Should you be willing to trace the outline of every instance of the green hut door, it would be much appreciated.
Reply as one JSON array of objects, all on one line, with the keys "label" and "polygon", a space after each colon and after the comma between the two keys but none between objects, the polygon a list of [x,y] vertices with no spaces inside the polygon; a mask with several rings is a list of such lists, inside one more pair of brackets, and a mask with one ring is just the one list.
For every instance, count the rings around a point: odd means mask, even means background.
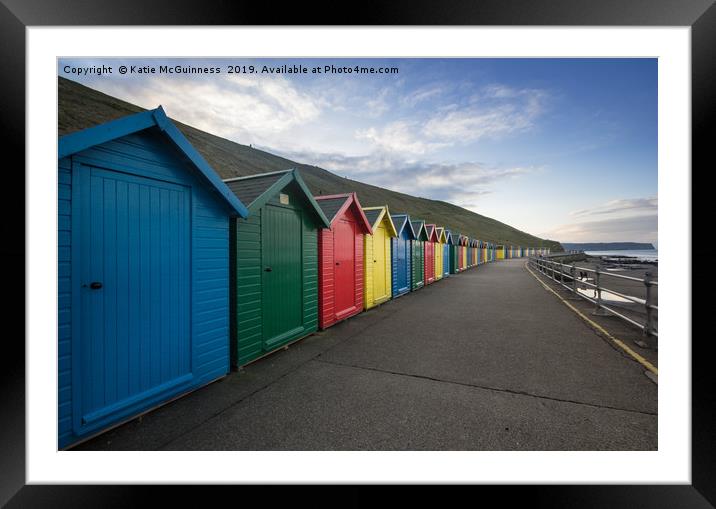
[{"label": "green hut door", "polygon": [[262,256],[263,270],[262,275],[263,297],[262,301],[263,315],[263,350],[272,350],[286,338],[290,337],[303,327],[302,310],[303,297],[302,292],[302,222],[301,211],[292,208],[266,205],[263,211],[262,224]]}]

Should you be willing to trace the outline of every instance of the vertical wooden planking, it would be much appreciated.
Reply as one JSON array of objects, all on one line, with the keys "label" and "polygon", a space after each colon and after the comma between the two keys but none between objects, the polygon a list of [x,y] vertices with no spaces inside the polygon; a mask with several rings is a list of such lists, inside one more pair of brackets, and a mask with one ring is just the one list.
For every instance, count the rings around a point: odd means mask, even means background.
[{"label": "vertical wooden planking", "polygon": [[356,308],[362,310],[363,308],[364,294],[364,276],[363,278],[365,262],[364,256],[364,235],[360,233],[356,230],[354,241],[355,255],[355,283],[356,287],[355,302]]},{"label": "vertical wooden planking", "polygon": [[73,208],[77,208],[77,204],[73,203],[72,196],[75,191],[70,160],[66,158],[58,161],[58,216],[57,221],[58,293],[58,432],[61,441],[72,432],[72,379],[75,374],[72,368],[73,359],[72,338],[72,305],[72,278],[77,276],[73,274],[72,267]]},{"label": "vertical wooden planking", "polygon": [[373,279],[373,242],[374,236],[371,234],[364,234],[364,302],[363,304],[366,309],[372,307],[374,298]]},{"label": "vertical wooden planking", "polygon": [[[388,229],[386,225],[385,233],[385,237],[383,241],[384,254],[384,258],[386,266],[382,269],[382,276],[384,279],[384,286],[386,289],[385,296],[386,300],[392,297],[391,277],[392,271],[391,244],[391,238],[388,233]],[[390,217],[389,216],[386,212],[386,217]]]},{"label": "vertical wooden planking", "polygon": [[247,218],[236,220],[236,243],[235,247],[237,263],[236,270],[236,277],[232,280],[232,284],[236,285],[236,309],[231,312],[236,313],[236,327],[237,355],[235,361],[240,366],[260,353],[261,339],[263,335],[262,302],[262,268],[261,264],[262,252],[262,227],[263,211],[258,211]]},{"label": "vertical wooden planking", "polygon": [[[140,243],[140,234],[142,226],[139,213],[139,184],[129,184],[127,193],[128,225],[128,291],[141,296],[141,288],[140,284],[141,274],[140,260],[141,256]],[[127,347],[130,354],[128,361],[128,393],[138,393],[140,388],[140,365],[141,361],[140,354],[140,347],[141,337],[140,332],[141,300],[134,298],[128,304],[128,330]]]},{"label": "vertical wooden planking", "polygon": [[[171,318],[168,324],[169,352],[169,356],[168,375],[170,379],[179,376],[178,358],[180,349],[178,342],[182,339],[178,333],[178,324],[181,318],[181,314],[179,306],[179,295],[178,280],[180,276],[179,272],[177,259],[179,255],[180,247],[178,236],[178,230],[179,224],[175,221],[171,221],[167,242],[170,247],[169,253],[168,268],[169,278],[167,291],[170,297],[170,302],[169,313]],[[173,190],[169,192],[169,200],[168,207],[170,217],[175,218],[181,217],[181,212],[179,206],[179,193]]]},{"label": "vertical wooden planking", "polygon": [[301,236],[303,260],[303,269],[301,274],[302,280],[302,285],[304,292],[302,325],[304,329],[300,335],[302,336],[317,330],[318,326],[318,272],[317,229],[309,217],[307,212],[302,212],[302,236]]},{"label": "vertical wooden planking", "polygon": [[129,394],[129,380],[128,376],[129,368],[128,332],[129,287],[129,278],[130,274],[128,264],[129,255],[128,214],[128,182],[118,181],[116,185],[117,218],[116,225],[117,252],[116,289],[117,300],[116,309],[116,368],[117,378],[115,399],[125,399]]},{"label": "vertical wooden planking", "polygon": [[[150,326],[151,320],[151,304],[152,300],[150,276],[151,272],[151,224],[143,219],[151,215],[151,202],[150,189],[146,186],[140,186],[139,195],[140,249],[140,312],[141,338],[149,338],[151,334]],[[147,390],[151,384],[151,345],[149,340],[143,339],[139,346],[141,363],[140,368],[141,390]]]},{"label": "vertical wooden planking", "polygon": [[161,360],[160,356],[161,352],[161,327],[160,316],[161,309],[160,305],[161,293],[161,268],[162,262],[160,258],[159,243],[161,233],[160,214],[160,190],[155,187],[150,187],[150,207],[151,215],[149,219],[151,224],[150,231],[150,266],[149,270],[150,292],[150,300],[148,304],[151,311],[151,329],[149,338],[151,342],[150,349],[150,386],[157,386],[160,381]]},{"label": "vertical wooden planking", "polygon": [[[83,358],[89,361],[88,369],[90,378],[82,384],[92,391],[90,397],[83,399],[83,411],[102,405],[104,398],[104,374],[100,362],[91,363],[92,359],[104,359],[103,337],[104,305],[101,293],[88,291],[86,287],[82,290],[88,301],[86,309],[92,310],[88,321],[92,325],[86,337],[89,350]],[[92,253],[102,253],[104,249],[103,216],[104,188],[102,179],[91,175],[91,195],[93,202],[90,209],[91,221],[89,236],[91,247],[89,254],[90,266],[88,277],[85,281],[104,280],[104,260],[98,256],[92,256]]]}]

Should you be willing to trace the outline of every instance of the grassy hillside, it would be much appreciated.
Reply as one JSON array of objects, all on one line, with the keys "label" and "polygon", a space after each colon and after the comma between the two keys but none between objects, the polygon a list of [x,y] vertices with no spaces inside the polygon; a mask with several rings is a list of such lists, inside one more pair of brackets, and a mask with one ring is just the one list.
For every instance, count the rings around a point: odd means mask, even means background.
[{"label": "grassy hillside", "polygon": [[[446,202],[416,197],[341,177],[319,167],[299,163],[204,132],[176,121],[176,125],[219,174],[223,178],[228,178],[291,168],[299,168],[307,184],[315,195],[322,195],[356,191],[363,206],[370,206],[387,204],[392,213],[403,212],[475,238],[506,244],[539,247],[551,247],[553,251],[562,251],[559,243],[538,238],[505,224]],[[58,95],[58,132],[60,136],[143,110],[139,107],[60,77]]]}]

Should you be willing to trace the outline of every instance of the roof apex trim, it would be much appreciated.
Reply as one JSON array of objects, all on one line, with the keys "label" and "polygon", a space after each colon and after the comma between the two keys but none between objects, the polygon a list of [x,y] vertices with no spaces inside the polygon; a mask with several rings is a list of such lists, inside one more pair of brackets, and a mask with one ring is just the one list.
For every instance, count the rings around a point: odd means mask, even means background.
[{"label": "roof apex trim", "polygon": [[158,127],[191,162],[209,183],[240,217],[248,217],[249,213],[247,208],[228,188],[213,169],[165,114],[164,109],[160,106],[155,109],[137,113],[60,137],[58,141],[58,159],[64,158],[92,147],[154,126]]},{"label": "roof apex trim", "polygon": [[280,174],[284,174],[265,190],[248,205],[250,211],[255,211],[259,209],[269,201],[271,197],[275,195],[282,189],[291,182],[295,181],[306,198],[322,224],[320,226],[330,229],[330,222],[323,212],[310,191],[308,187],[303,180],[299,171],[293,168],[291,169],[271,172],[232,179],[228,179],[224,181],[248,180],[252,178],[264,177],[269,175]]},{"label": "roof apex trim", "polygon": [[330,218],[328,218],[331,228],[335,219],[344,214],[346,210],[352,207],[357,212],[363,232],[362,233],[368,234],[372,233],[372,228],[362,208],[355,192],[347,193],[314,197],[317,202],[321,200],[344,198],[344,202],[335,214]]},{"label": "roof apex trim", "polygon": [[400,236],[406,225],[408,226],[411,237],[411,240],[415,240],[417,238],[410,216],[406,213],[402,213],[398,214],[391,214],[391,219],[396,218],[403,218],[401,223],[399,227],[396,226],[397,236]]},{"label": "roof apex trim", "polygon": [[397,237],[398,233],[392,220],[387,205],[379,206],[363,207],[363,211],[370,210],[381,210],[379,215],[371,226],[371,234],[377,226],[381,221],[386,220],[390,228],[392,234],[391,237]]}]

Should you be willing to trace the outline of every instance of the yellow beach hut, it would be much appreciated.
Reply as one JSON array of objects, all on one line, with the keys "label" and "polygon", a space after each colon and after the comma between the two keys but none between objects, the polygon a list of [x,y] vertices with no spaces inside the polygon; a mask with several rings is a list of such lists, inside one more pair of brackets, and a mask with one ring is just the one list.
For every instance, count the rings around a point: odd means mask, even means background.
[{"label": "yellow beach hut", "polygon": [[435,276],[435,280],[442,279],[444,274],[443,265],[444,247],[447,238],[444,227],[436,227],[436,230],[438,241],[434,243],[434,254]]},{"label": "yellow beach hut", "polygon": [[364,235],[364,309],[369,309],[389,300],[392,294],[391,237],[397,237],[397,232],[387,206],[363,207],[362,209],[372,229],[372,233]]}]

